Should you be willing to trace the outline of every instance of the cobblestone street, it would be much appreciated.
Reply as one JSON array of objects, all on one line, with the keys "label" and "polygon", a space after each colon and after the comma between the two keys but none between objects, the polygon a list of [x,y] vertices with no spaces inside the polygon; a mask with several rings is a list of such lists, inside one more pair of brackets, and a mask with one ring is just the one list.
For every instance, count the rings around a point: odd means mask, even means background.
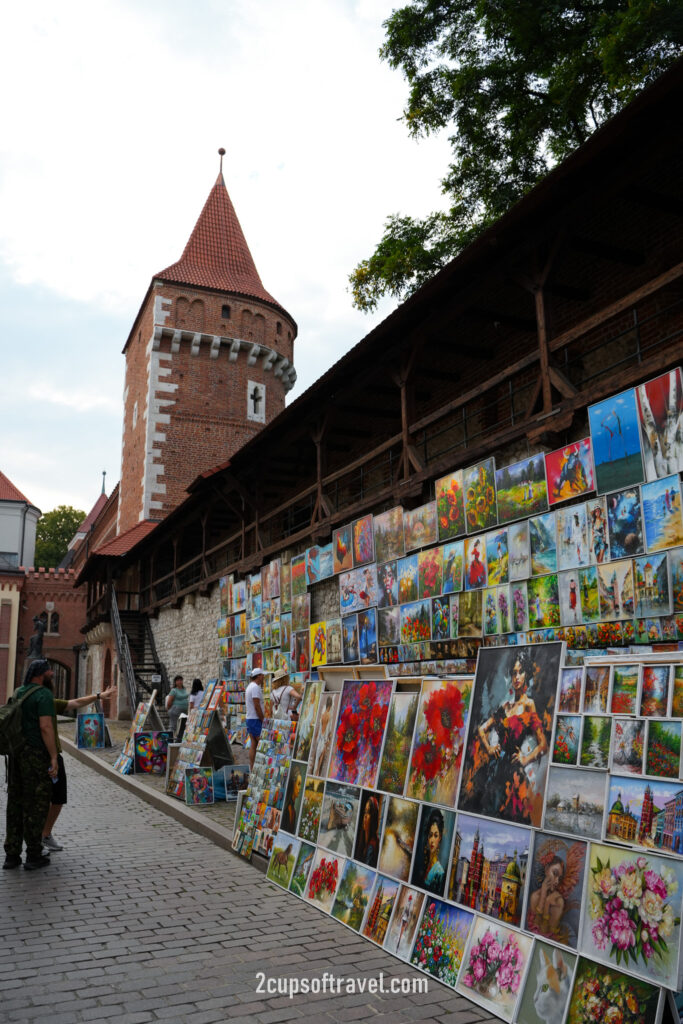
[{"label": "cobblestone street", "polygon": [[[0,925],[0,1019],[3,1023],[74,1024],[81,1021],[166,1022],[275,1024],[282,1021],[372,1021],[386,1017],[393,1022],[422,1020],[458,1024],[491,1020],[485,1013],[432,980],[427,994],[381,994],[270,996],[256,992],[258,970],[268,977],[322,978],[326,971],[336,978],[417,978],[425,977],[356,936],[336,922],[271,885],[258,870],[150,806],[66,754],[70,800],[54,831],[66,849],[52,855],[52,864],[41,872],[3,871]],[[3,787],[0,803],[4,827],[5,792]]]}]

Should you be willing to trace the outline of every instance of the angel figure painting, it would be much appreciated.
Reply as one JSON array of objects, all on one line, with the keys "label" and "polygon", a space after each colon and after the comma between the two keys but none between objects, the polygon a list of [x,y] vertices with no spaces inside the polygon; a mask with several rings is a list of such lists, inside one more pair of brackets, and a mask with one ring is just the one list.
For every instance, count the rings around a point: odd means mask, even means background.
[{"label": "angel figure painting", "polygon": [[540,832],[535,835],[533,853],[529,874],[529,896],[526,911],[525,929],[536,934],[575,949],[578,945],[581,900],[586,864],[587,842],[575,841]]}]

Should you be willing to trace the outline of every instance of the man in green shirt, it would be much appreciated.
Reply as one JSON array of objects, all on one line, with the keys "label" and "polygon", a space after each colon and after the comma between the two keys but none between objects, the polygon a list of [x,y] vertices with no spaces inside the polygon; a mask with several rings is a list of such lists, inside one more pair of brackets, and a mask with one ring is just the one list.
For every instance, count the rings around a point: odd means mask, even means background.
[{"label": "man in green shirt", "polygon": [[8,785],[4,869],[17,868],[21,862],[22,843],[26,845],[25,870],[33,870],[47,866],[51,861],[42,851],[42,833],[51,798],[52,780],[58,777],[57,750],[53,723],[54,701],[51,691],[43,684],[51,682],[53,674],[49,662],[43,658],[30,663],[23,685],[16,691],[15,698],[21,698],[27,691],[31,691],[22,704],[22,728],[25,744],[21,752],[8,759]]}]

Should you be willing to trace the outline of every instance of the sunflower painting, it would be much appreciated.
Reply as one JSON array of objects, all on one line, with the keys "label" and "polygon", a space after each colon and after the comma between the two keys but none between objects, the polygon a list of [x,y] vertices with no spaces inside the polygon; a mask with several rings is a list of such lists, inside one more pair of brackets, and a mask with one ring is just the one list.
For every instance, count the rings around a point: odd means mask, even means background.
[{"label": "sunflower painting", "polygon": [[497,524],[497,508],[495,488],[495,460],[491,458],[465,470],[464,475],[465,515],[467,533],[476,533],[483,529],[487,529]]},{"label": "sunflower painting", "polygon": [[422,686],[415,737],[406,791],[406,796],[454,807],[459,778],[472,683],[470,679],[424,681]]},{"label": "sunflower painting", "polygon": [[379,761],[393,687],[393,682],[385,680],[377,681],[356,681],[346,680],[343,685],[340,708],[329,773],[329,779],[374,788],[378,769]]}]

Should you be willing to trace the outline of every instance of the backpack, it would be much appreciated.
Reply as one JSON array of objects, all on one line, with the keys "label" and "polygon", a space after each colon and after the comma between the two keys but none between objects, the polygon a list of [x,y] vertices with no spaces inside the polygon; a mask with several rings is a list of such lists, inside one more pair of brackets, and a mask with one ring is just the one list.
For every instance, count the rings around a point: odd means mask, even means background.
[{"label": "backpack", "polygon": [[0,755],[16,755],[22,750],[25,744],[25,739],[22,728],[22,703],[40,687],[36,684],[32,687],[16,701],[11,697],[7,704],[0,708]]}]

